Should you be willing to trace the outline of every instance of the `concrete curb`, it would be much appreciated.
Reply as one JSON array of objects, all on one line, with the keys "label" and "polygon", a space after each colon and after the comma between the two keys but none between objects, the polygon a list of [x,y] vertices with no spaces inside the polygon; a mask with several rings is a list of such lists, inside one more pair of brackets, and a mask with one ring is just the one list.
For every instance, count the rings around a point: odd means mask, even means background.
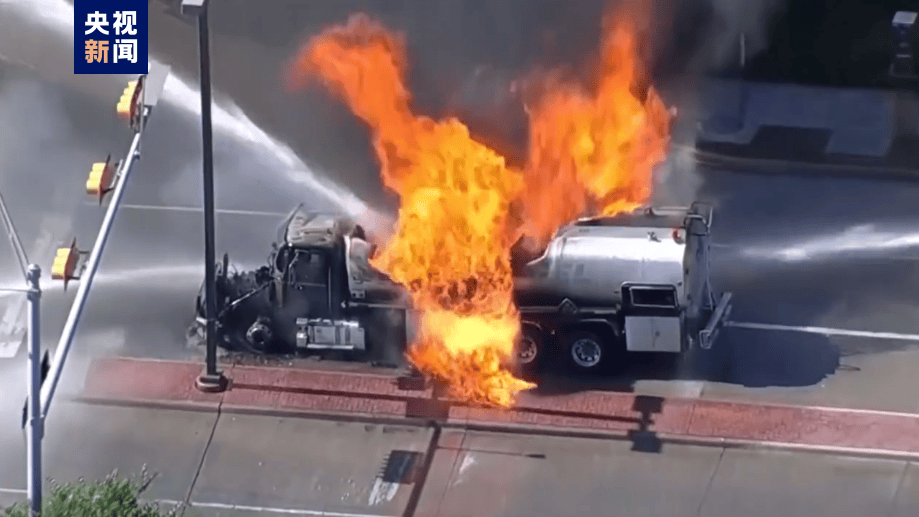
[{"label": "concrete curb", "polygon": [[206,412],[212,412],[218,415],[233,414],[290,418],[319,419],[346,422],[358,422],[385,425],[404,425],[426,427],[434,422],[442,428],[474,431],[511,433],[533,435],[613,440],[648,441],[666,444],[752,450],[774,450],[900,461],[919,461],[919,452],[823,445],[805,444],[711,436],[683,435],[637,430],[594,430],[494,422],[442,420],[432,418],[383,416],[370,413],[344,412],[234,406],[225,406],[221,404],[137,399],[133,400],[97,397],[75,396],[73,401],[92,405]]},{"label": "concrete curb", "polygon": [[783,160],[777,159],[747,158],[698,150],[691,146],[675,145],[674,148],[681,149],[692,153],[698,165],[716,172],[732,172],[744,174],[774,175],[778,174],[798,176],[821,176],[845,178],[868,178],[889,181],[898,181],[902,182],[919,181],[919,169],[851,164],[840,164]]}]

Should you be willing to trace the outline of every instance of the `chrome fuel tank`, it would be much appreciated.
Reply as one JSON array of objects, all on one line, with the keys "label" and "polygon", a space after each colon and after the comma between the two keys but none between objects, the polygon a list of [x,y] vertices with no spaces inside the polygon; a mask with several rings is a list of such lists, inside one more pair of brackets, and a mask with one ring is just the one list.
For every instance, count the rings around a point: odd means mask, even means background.
[{"label": "chrome fuel tank", "polygon": [[[666,285],[674,287],[683,307],[707,279],[706,254],[697,252],[705,245],[704,238],[707,234],[708,220],[688,216],[694,213],[691,209],[673,209],[663,210],[645,209],[634,213],[611,217],[584,219],[559,229],[542,256],[527,265],[525,276],[517,280],[518,287],[530,291],[551,292],[557,296],[570,298],[578,304],[616,305],[622,303],[622,285],[635,284]],[[697,220],[702,220],[702,226],[693,224]]]}]

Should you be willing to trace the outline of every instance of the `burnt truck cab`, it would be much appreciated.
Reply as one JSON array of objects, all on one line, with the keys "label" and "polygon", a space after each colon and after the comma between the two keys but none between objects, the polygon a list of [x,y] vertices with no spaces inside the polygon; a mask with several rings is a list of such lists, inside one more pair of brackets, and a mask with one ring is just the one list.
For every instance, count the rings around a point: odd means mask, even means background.
[{"label": "burnt truck cab", "polygon": [[614,216],[580,219],[558,230],[540,257],[526,264],[520,277],[515,280],[516,300],[522,315],[523,332],[518,347],[518,360],[526,365],[537,362],[551,348],[560,348],[569,364],[578,370],[596,370],[607,358],[627,352],[655,352],[690,355],[697,350],[710,348],[731,311],[731,293],[715,293],[712,288],[709,263],[712,208],[699,202],[687,208],[660,208],[648,207]]},{"label": "burnt truck cab", "polygon": [[[361,355],[376,347],[404,349],[409,335],[406,329],[406,313],[409,306],[407,294],[402,287],[371,266],[369,260],[374,250],[362,227],[343,217],[306,211],[301,203],[281,223],[267,265],[255,271],[230,276],[226,274],[228,260],[218,267],[218,322],[224,342],[232,349],[250,349],[258,352],[339,351]],[[198,325],[204,325],[203,293],[198,300]]]}]

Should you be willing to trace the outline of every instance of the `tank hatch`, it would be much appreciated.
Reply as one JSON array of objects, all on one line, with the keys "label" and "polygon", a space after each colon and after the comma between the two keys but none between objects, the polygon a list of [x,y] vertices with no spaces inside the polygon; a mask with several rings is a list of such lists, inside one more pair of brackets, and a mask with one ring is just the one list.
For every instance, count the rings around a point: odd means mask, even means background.
[{"label": "tank hatch", "polygon": [[579,219],[570,225],[576,227],[626,227],[649,228],[665,228],[670,229],[685,228],[691,219],[700,219],[707,227],[711,219],[711,211],[708,206],[700,203],[695,203],[689,207],[654,207],[648,206],[637,209],[631,212],[625,212],[610,216],[599,216]]},{"label": "tank hatch", "polygon": [[291,246],[300,248],[315,247],[331,247],[340,238],[355,231],[355,225],[347,218],[337,215],[325,214],[305,211],[301,206],[294,210],[288,218],[283,228],[284,232],[284,242]]}]

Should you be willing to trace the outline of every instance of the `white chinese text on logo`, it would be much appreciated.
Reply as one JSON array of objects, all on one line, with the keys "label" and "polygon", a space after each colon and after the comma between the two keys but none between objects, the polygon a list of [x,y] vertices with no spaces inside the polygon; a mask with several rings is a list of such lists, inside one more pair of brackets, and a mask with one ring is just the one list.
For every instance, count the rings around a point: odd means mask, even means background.
[{"label": "white chinese text on logo", "polygon": [[115,46],[113,56],[113,62],[116,63],[122,61],[127,61],[133,63],[137,63],[137,39],[115,39]]},{"label": "white chinese text on logo", "polygon": [[97,31],[104,35],[108,35],[109,31],[104,27],[108,27],[107,14],[96,11],[87,15],[87,20],[84,25],[90,28],[83,34],[88,35]]},{"label": "white chinese text on logo", "polygon": [[113,24],[116,36],[131,35],[137,35],[136,20],[137,18],[136,11],[115,11],[114,15],[115,21]]}]

